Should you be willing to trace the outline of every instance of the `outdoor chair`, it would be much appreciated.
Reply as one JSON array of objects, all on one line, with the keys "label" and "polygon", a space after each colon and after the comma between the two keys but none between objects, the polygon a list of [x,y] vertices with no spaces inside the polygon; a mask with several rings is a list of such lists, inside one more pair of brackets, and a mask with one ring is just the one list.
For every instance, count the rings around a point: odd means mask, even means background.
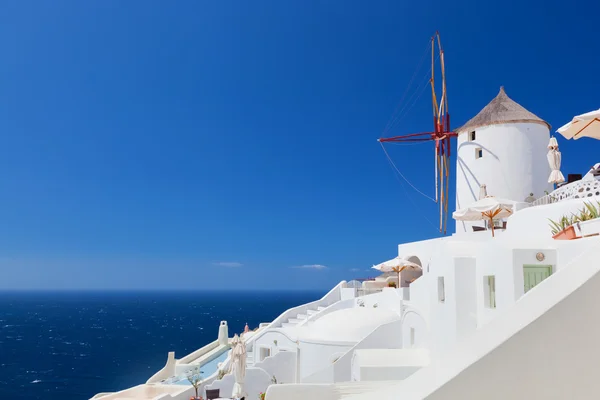
[{"label": "outdoor chair", "polygon": [[206,392],[206,399],[209,400],[214,400],[219,398],[220,396],[220,389],[207,389]]}]

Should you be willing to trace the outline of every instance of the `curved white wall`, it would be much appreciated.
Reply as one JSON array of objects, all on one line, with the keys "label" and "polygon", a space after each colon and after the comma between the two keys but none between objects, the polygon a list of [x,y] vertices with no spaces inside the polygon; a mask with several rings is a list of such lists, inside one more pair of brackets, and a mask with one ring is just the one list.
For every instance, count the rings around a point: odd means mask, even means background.
[{"label": "curved white wall", "polygon": [[[415,309],[409,309],[404,315],[401,323],[402,337],[402,348],[409,348],[414,347],[417,348],[426,347],[427,339],[427,325],[423,317]],[[411,344],[411,339],[415,340]]]},{"label": "curved white wall", "polygon": [[[456,209],[464,208],[478,199],[480,184],[486,184],[488,194],[503,198],[523,202],[532,192],[536,198],[543,196],[545,191],[552,192],[552,186],[547,181],[550,173],[550,169],[546,157],[550,134],[547,126],[536,123],[513,123],[487,126],[475,129],[476,134],[475,141],[469,141],[469,132],[459,132],[457,143],[456,192]],[[456,233],[471,230],[472,223],[456,221]],[[480,159],[476,157],[476,148],[481,148],[484,154]]]}]

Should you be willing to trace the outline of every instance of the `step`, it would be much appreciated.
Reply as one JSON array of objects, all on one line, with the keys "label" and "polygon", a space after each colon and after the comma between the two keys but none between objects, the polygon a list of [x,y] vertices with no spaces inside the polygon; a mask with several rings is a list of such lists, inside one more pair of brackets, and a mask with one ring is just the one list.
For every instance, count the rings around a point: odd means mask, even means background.
[{"label": "step", "polygon": [[319,306],[318,308],[317,306],[317,310],[320,311],[324,310],[326,307]]},{"label": "step", "polygon": [[313,310],[307,310],[307,312],[306,312],[308,316],[311,316],[317,313],[319,311]]},{"label": "step", "polygon": [[304,320],[308,318],[309,317],[305,314],[297,314],[297,319]]},{"label": "step", "polygon": [[285,328],[290,328],[296,326],[296,324],[284,322],[283,324],[282,322],[282,327]]},{"label": "step", "polygon": [[296,318],[295,318],[291,318],[287,320],[288,323],[297,324],[302,322],[304,320]]}]

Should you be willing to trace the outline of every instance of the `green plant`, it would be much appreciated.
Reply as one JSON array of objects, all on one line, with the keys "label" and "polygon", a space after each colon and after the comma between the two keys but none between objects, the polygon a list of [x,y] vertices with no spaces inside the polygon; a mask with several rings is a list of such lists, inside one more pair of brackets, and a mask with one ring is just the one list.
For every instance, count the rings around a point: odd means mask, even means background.
[{"label": "green plant", "polygon": [[[599,208],[598,208],[591,203],[584,202],[585,207],[582,211],[582,213],[586,213],[590,218],[588,219],[592,219],[599,218],[600,216],[600,212]],[[600,207],[600,202],[598,204]]]},{"label": "green plant", "polygon": [[220,369],[219,368],[218,373],[217,379],[219,380],[223,379],[223,378],[226,374],[225,370]]},{"label": "green plant", "polygon": [[194,388],[195,390],[195,398],[199,400],[203,399],[199,396],[198,391],[202,381],[202,370],[201,372],[197,366],[193,371],[188,374],[187,377],[188,380]]},{"label": "green plant", "polygon": [[555,235],[561,232],[577,222],[577,216],[573,215],[571,217],[563,216],[557,221],[551,220],[550,218],[550,225],[552,234]]},{"label": "green plant", "polygon": [[277,342],[278,344],[277,340],[273,340],[274,345],[277,346]]},{"label": "green plant", "polygon": [[265,400],[265,395],[267,395],[263,392],[260,392],[258,396],[259,400]]},{"label": "green plant", "polygon": [[395,282],[391,281],[393,282],[388,282],[388,287],[391,287],[396,288],[397,286],[396,282]]}]

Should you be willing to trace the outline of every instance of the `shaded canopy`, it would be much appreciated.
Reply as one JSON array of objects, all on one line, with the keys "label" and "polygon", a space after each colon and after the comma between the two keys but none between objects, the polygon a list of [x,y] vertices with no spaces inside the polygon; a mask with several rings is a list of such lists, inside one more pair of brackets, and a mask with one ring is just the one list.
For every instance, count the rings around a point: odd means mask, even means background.
[{"label": "shaded canopy", "polygon": [[557,130],[557,132],[561,134],[568,139],[574,139],[576,140],[582,137],[589,137],[597,139],[600,139],[600,109],[595,111],[590,112],[576,116],[568,123]]},{"label": "shaded canopy", "polygon": [[501,219],[512,215],[514,206],[514,201],[489,196],[480,200],[479,200],[464,208],[457,210],[453,213],[453,217],[455,220],[466,221],[475,221],[484,220],[492,218]]},{"label": "shaded canopy", "polygon": [[469,131],[480,127],[498,124],[525,122],[538,123],[543,124],[549,128],[549,124],[517,103],[507,96],[502,86],[497,96],[473,118],[460,128],[456,130],[458,132]]}]

